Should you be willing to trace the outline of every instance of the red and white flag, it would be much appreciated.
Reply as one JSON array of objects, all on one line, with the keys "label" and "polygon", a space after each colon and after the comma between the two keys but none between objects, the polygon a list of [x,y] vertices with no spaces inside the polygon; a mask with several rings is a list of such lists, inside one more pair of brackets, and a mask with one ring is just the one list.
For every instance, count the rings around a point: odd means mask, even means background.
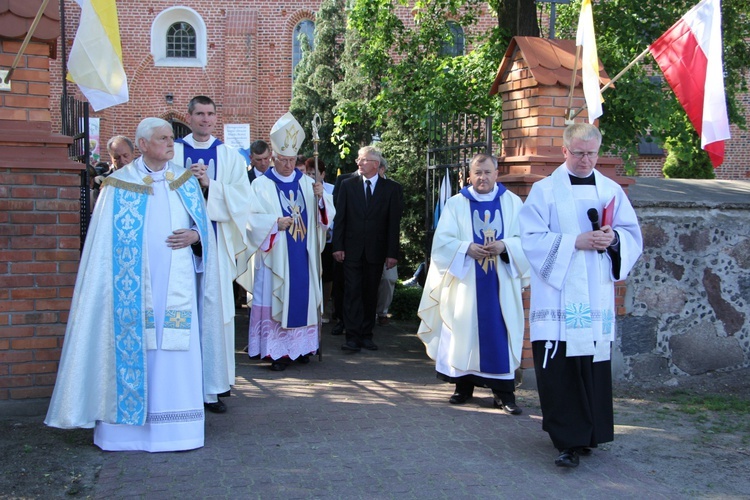
[{"label": "red and white flag", "polygon": [[714,167],[721,165],[724,157],[724,141],[730,138],[724,86],[720,0],[702,0],[648,48],[656,61],[696,130],[701,137],[701,146],[709,155]]}]

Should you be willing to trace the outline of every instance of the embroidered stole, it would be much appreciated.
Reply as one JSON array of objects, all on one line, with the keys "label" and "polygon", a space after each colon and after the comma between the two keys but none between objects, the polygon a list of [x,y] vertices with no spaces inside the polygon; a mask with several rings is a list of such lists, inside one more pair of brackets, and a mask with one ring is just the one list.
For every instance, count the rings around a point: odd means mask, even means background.
[{"label": "embroidered stole", "polygon": [[301,187],[299,182],[303,175],[300,171],[295,169],[294,178],[289,182],[285,182],[278,177],[274,169],[268,169],[265,175],[276,184],[278,197],[282,212],[284,217],[292,217],[293,222],[286,231],[287,257],[287,273],[286,278],[289,282],[289,306],[287,306],[287,328],[296,328],[308,325],[309,289],[310,291],[309,258],[307,246],[307,209]]},{"label": "embroidered stole", "polygon": [[[498,256],[474,262],[475,272],[475,291],[480,359],[480,371],[489,374],[504,374],[510,372],[510,355],[508,347],[508,334],[499,301],[500,294],[497,268]],[[504,234],[501,207],[499,199],[506,189],[502,184],[497,184],[497,193],[492,201],[478,201],[466,187],[461,190],[461,194],[469,200],[471,213],[474,243],[484,245],[503,238]]]},{"label": "embroidered stole", "polygon": [[[148,181],[145,185],[120,180],[115,187],[113,195],[113,298],[117,407],[116,424],[144,425],[146,418],[147,384],[146,358],[148,349],[156,349],[155,325],[149,276],[144,272],[144,237],[148,196],[154,192]],[[192,317],[192,294],[196,287],[175,282],[180,279],[170,272],[170,277],[161,348],[167,350],[188,350]],[[177,179],[169,183],[170,189],[177,192],[184,207],[195,222],[204,242],[209,235],[206,215],[199,185],[190,172],[186,171]],[[169,198],[174,210],[182,210],[177,200]]]},{"label": "embroidered stole", "polygon": [[[608,305],[613,292],[613,284],[609,281],[609,286],[600,279],[600,270],[596,270],[601,293],[594,303],[589,295],[589,273],[584,251],[576,250],[562,289],[562,305],[564,309],[564,325],[566,336],[566,357],[585,356],[594,356],[596,361],[609,359],[609,340],[597,342],[593,341],[595,337],[601,338],[601,333],[611,333],[614,320],[613,310]],[[563,166],[555,170],[551,176],[557,189],[552,190],[561,233],[576,235],[591,229],[579,227],[577,208],[567,168]],[[601,194],[601,182],[597,182],[597,194],[600,200],[604,198]],[[597,254],[597,260],[600,264],[605,254]],[[593,175],[599,175],[595,170]]]}]

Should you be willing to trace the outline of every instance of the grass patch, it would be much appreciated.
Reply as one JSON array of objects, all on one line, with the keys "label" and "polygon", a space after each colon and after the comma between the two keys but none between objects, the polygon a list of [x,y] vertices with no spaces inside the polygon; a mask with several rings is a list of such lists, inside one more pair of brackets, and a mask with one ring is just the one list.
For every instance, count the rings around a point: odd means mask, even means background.
[{"label": "grass patch", "polygon": [[728,412],[746,414],[750,414],[750,401],[733,396],[717,395],[696,395],[685,392],[675,392],[663,401],[678,405],[678,410],[691,414],[695,414],[702,411],[723,412]]},{"label": "grass patch", "polygon": [[683,391],[677,391],[660,399],[661,402],[670,405],[673,412],[679,412],[689,416],[698,424],[706,434],[716,434],[739,433],[743,442],[747,442],[750,436],[750,401],[731,395],[698,395]]}]

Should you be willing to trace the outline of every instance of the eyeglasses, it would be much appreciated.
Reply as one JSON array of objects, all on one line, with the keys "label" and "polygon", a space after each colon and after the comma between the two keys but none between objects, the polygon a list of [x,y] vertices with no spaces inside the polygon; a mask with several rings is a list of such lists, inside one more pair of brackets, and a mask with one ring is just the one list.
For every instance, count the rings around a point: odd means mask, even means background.
[{"label": "eyeglasses", "polygon": [[356,161],[356,163],[364,163],[372,161],[377,161],[377,160],[365,158],[357,158]]},{"label": "eyeglasses", "polygon": [[576,158],[580,159],[584,157],[593,158],[597,156],[598,156],[598,151],[593,152],[573,151],[568,150],[569,153]]}]

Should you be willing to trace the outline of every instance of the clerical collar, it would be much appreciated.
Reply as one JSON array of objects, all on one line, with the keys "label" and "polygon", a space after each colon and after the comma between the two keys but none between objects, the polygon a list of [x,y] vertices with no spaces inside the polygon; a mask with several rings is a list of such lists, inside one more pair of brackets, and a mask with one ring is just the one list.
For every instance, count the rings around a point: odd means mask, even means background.
[{"label": "clerical collar", "polygon": [[582,177],[578,177],[574,175],[569,173],[569,177],[570,179],[571,185],[596,185],[595,178],[593,171],[589,176],[584,178]]},{"label": "clerical collar", "polygon": [[164,166],[161,170],[154,170],[148,166],[145,162],[141,156],[140,160],[147,173],[151,174],[155,173],[160,174],[166,171],[167,170],[169,166],[169,162],[166,162]]},{"label": "clerical collar", "polygon": [[193,137],[193,144],[195,149],[207,149],[212,143],[214,139],[211,135],[209,138],[207,141],[203,142],[196,140],[194,136]]},{"label": "clerical collar", "polygon": [[281,175],[278,171],[274,169],[274,172],[277,178],[283,182],[286,183],[292,182],[294,180],[296,173],[296,168],[290,175],[286,176]]},{"label": "clerical collar", "polygon": [[476,191],[473,186],[469,186],[469,191],[474,198],[478,201],[482,202],[483,201],[491,201],[495,198],[498,187],[495,183],[492,190],[488,193],[481,194]]}]

